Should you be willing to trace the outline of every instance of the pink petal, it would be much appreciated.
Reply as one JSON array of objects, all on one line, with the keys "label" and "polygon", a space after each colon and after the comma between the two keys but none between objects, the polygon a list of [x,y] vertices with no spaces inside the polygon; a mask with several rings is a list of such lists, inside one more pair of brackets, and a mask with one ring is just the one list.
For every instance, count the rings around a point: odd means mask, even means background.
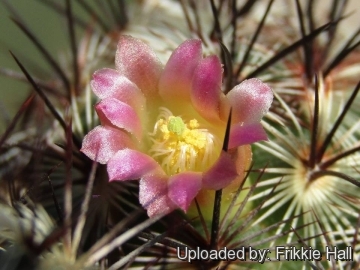
[{"label": "pink petal", "polygon": [[168,196],[168,176],[163,173],[156,171],[155,173],[151,173],[146,175],[140,180],[139,191],[139,200],[142,206],[146,209],[149,217],[152,217],[156,215],[169,213],[178,207],[172,202]]},{"label": "pink petal", "polygon": [[141,140],[142,131],[141,122],[137,114],[134,109],[125,103],[118,100],[114,98],[106,98],[98,103],[95,107],[97,113],[103,125],[107,125],[110,123],[117,127],[122,128],[131,133],[134,134],[137,139]]},{"label": "pink petal", "polygon": [[109,177],[109,181],[119,180],[120,181],[129,180],[133,180],[141,178],[146,174],[154,170],[159,168],[159,166],[154,159],[147,155],[141,152],[135,150],[129,149],[124,149],[117,152],[114,156],[109,159],[107,166],[107,170]]},{"label": "pink petal", "polygon": [[231,126],[229,142],[229,146],[228,144],[229,149],[243,145],[250,144],[263,140],[267,140],[268,139],[267,135],[262,126],[260,123],[247,124],[243,125],[240,123]]},{"label": "pink petal", "polygon": [[208,171],[203,174],[203,188],[208,189],[218,190],[223,188],[229,185],[238,175],[235,161],[232,159],[230,154],[222,151],[219,158],[215,163]]},{"label": "pink petal", "polygon": [[155,95],[158,91],[157,90],[158,83],[162,70],[162,64],[150,47],[146,44],[138,39],[128,36],[121,36],[120,40],[118,44],[115,59],[115,63],[117,70],[137,85],[145,95],[146,97]]},{"label": "pink petal", "polygon": [[131,139],[127,133],[121,130],[117,130],[110,127],[97,126],[86,135],[83,140],[82,145],[81,151],[87,156],[91,159],[103,164],[106,164],[111,157],[117,152],[122,149],[129,147],[133,147],[134,145]]},{"label": "pink petal", "polygon": [[193,40],[188,40],[181,44],[172,54],[165,67],[160,79],[159,84],[159,92],[162,98],[167,101],[177,100],[179,99],[188,101],[190,98],[190,93],[194,71],[196,67],[199,63],[202,58],[202,47],[200,40],[192,39]]},{"label": "pink petal", "polygon": [[91,86],[94,93],[101,99],[109,98],[110,97],[115,98],[135,108],[140,108],[144,109],[145,103],[145,98],[143,94],[137,86],[127,78],[123,76],[117,71],[113,69],[109,69],[105,68],[97,71],[93,74],[93,79],[91,82]]},{"label": "pink petal", "polygon": [[220,115],[222,108],[224,99],[224,95],[221,90],[222,78],[222,69],[220,61],[217,56],[213,55],[205,58],[201,61],[195,70],[192,84],[191,99],[192,103],[194,107],[199,113],[202,117],[209,121],[218,120],[220,119]]},{"label": "pink petal", "polygon": [[253,123],[260,122],[261,118],[267,113],[270,107],[273,100],[273,94],[271,88],[260,80],[255,78],[244,81],[238,85],[233,88],[227,95],[227,97],[231,105],[232,109],[232,122],[235,123],[240,122],[249,123]]},{"label": "pink petal", "polygon": [[187,210],[193,200],[196,196],[200,190],[202,185],[202,174],[193,172],[186,172],[178,174],[170,177],[168,186],[169,190],[169,198],[179,207],[185,211]]}]

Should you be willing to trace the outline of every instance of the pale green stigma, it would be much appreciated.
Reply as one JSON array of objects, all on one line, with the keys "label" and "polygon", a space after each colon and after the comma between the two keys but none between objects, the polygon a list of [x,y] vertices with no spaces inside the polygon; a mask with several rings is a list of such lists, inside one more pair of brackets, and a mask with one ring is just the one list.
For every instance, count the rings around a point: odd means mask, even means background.
[{"label": "pale green stigma", "polygon": [[172,116],[170,116],[169,119],[167,126],[167,127],[169,131],[174,133],[178,135],[178,136],[182,135],[186,127],[181,117],[177,116],[176,117]]}]

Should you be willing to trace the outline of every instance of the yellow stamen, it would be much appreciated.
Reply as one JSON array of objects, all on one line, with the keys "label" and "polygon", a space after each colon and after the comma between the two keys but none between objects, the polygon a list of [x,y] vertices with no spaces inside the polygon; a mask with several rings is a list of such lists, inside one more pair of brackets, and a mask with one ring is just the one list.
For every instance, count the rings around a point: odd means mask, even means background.
[{"label": "yellow stamen", "polygon": [[207,129],[199,129],[200,125],[197,119],[192,119],[187,122],[185,122],[181,116],[173,116],[171,112],[165,108],[160,108],[160,114],[157,121],[154,126],[154,131],[149,134],[152,138],[152,145],[149,151],[150,155],[159,163],[168,175],[176,174],[185,171],[203,171],[209,167],[217,156],[214,152],[215,148],[215,144],[218,145],[217,140]]}]

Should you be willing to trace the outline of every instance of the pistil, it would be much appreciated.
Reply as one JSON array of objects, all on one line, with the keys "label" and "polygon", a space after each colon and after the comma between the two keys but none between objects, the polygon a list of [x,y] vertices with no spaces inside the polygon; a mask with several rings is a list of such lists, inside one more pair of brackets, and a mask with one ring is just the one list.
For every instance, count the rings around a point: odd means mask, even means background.
[{"label": "pistil", "polygon": [[152,144],[149,153],[162,167],[168,175],[172,175],[186,171],[203,171],[210,167],[217,157],[215,152],[218,145],[217,140],[214,135],[210,133],[207,129],[201,128],[197,119],[193,119],[186,121],[180,116],[173,116],[170,110],[161,107],[159,116],[154,126],[154,131],[150,133]]}]

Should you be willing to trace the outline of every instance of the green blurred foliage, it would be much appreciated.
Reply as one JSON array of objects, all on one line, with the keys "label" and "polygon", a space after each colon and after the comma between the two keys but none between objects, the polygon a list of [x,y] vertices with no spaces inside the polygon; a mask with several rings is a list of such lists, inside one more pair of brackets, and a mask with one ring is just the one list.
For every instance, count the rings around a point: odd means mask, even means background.
[{"label": "green blurred foliage", "polygon": [[[21,73],[20,69],[16,64],[9,52],[10,51],[16,56],[30,73],[34,77],[42,79],[49,78],[49,74],[53,71],[35,46],[12,20],[12,18],[17,18],[25,23],[31,31],[48,51],[56,61],[61,61],[61,53],[68,53],[69,49],[69,38],[67,21],[64,16],[61,16],[53,10],[39,1],[33,0],[14,0],[10,1],[0,1],[0,68],[10,70]],[[2,133],[6,125],[6,119],[12,119],[21,104],[32,89],[30,85],[26,82],[20,82],[17,80],[0,74],[0,133]],[[79,6],[73,5],[73,12],[81,16]],[[64,1],[57,1],[59,5]]]}]

